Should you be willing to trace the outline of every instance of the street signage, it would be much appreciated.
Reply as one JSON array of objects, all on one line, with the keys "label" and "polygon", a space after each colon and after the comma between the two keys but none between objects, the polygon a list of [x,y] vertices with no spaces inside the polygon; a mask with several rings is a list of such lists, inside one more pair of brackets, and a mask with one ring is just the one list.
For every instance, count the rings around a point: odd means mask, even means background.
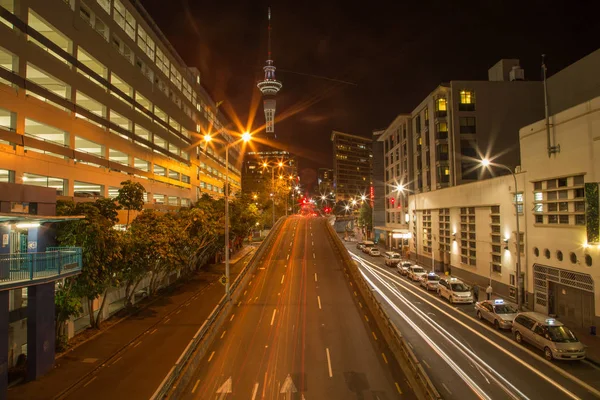
[{"label": "street signage", "polygon": [[224,274],[220,279],[221,280],[219,280],[221,284],[225,286],[227,283],[227,278]]}]

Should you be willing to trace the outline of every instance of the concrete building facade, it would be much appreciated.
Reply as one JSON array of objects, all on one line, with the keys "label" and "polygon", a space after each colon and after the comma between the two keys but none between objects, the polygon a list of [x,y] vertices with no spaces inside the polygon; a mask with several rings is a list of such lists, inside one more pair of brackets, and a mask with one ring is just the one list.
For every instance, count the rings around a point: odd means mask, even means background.
[{"label": "concrete building facade", "polygon": [[333,162],[335,198],[336,201],[347,201],[353,198],[361,197],[363,195],[369,197],[372,184],[371,180],[372,170],[372,139],[356,135],[333,131],[331,137],[333,144]]},{"label": "concrete building facade", "polygon": [[[53,1],[29,0],[18,4],[13,0],[3,0],[0,9],[0,136],[0,180],[54,188],[59,195],[73,197],[115,197],[122,181],[129,179],[142,183],[147,191],[147,207],[188,206],[204,192],[216,197],[222,196],[225,173],[225,144],[234,140],[225,130],[227,123],[217,112],[216,105],[201,86],[199,71],[187,67],[137,0]],[[240,157],[240,147],[230,146],[229,171],[233,191],[239,191],[241,184],[237,162]],[[217,134],[221,137],[209,146],[200,144],[204,133]]]}]

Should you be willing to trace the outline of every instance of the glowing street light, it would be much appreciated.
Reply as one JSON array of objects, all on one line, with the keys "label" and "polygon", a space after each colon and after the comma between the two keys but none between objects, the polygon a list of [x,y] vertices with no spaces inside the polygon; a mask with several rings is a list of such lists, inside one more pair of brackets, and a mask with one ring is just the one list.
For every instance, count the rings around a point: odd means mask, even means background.
[{"label": "glowing street light", "polygon": [[279,162],[278,165],[279,167],[283,167],[283,162]]},{"label": "glowing street light", "polygon": [[366,196],[365,195],[361,195],[361,200],[364,201],[366,200]]},{"label": "glowing street light", "polygon": [[207,141],[207,143],[211,141],[212,140],[212,136],[208,134],[205,134],[203,138],[206,143]]},{"label": "glowing street light", "polygon": [[405,188],[403,184],[397,184],[396,187],[396,191],[400,192],[404,192]]},{"label": "glowing street light", "polygon": [[250,141],[252,136],[251,135],[249,132],[244,132],[241,137],[244,142],[246,142]]}]

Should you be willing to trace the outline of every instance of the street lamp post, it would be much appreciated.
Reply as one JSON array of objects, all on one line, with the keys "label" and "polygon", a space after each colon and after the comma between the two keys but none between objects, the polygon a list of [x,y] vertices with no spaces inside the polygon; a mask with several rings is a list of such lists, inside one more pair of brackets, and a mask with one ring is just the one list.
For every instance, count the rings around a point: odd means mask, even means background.
[{"label": "street lamp post", "polygon": [[520,233],[519,214],[518,189],[518,184],[516,175],[512,169],[507,166],[502,164],[492,163],[487,159],[481,160],[481,166],[486,167],[495,166],[506,170],[511,173],[514,181],[515,189],[515,201],[516,235],[516,259],[515,263],[516,279],[516,285],[517,287],[516,294],[518,310],[522,310],[523,302],[523,294],[521,288],[522,284],[521,279],[521,267],[520,258],[521,252],[520,248],[521,240]]},{"label": "street lamp post", "polygon": [[[225,188],[224,192],[225,210],[225,277],[226,281],[225,284],[226,300],[230,302],[230,254],[229,231],[230,227],[229,212],[229,181],[228,177],[229,173],[229,149],[235,142],[225,145]],[[242,136],[242,141],[247,142],[251,139],[251,135],[246,131]],[[209,135],[205,135],[204,138],[206,142],[212,141],[212,137]]]}]

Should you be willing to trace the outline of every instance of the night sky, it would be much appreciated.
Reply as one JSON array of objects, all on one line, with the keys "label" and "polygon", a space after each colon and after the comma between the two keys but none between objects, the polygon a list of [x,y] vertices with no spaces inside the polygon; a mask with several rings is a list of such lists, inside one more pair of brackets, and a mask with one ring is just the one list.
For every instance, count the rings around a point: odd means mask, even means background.
[{"label": "night sky", "polygon": [[245,126],[254,113],[253,130],[265,123],[256,82],[262,78],[267,49],[267,6],[272,6],[273,52],[278,78],[284,85],[277,98],[277,116],[290,116],[275,123],[276,134],[284,146],[300,156],[300,169],[332,167],[331,130],[369,136],[373,130],[385,128],[399,113],[409,112],[440,83],[452,80],[487,80],[487,70],[501,58],[519,58],[527,80],[540,80],[541,53],[546,53],[549,76],[600,47],[600,31],[597,1],[585,0],[568,1],[534,0],[515,1],[485,0],[467,2],[452,0],[439,1],[353,2],[297,1],[293,2],[249,0],[209,1],[179,0],[141,0],[163,32],[189,66],[196,66],[201,72],[203,85],[216,101],[225,100],[222,109],[229,115],[235,113]]}]

